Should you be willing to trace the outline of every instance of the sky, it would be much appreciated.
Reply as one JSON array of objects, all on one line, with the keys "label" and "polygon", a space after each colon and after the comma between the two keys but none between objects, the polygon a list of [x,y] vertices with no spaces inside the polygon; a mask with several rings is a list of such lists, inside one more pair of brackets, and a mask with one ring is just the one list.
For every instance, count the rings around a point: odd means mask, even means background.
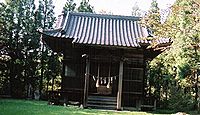
[{"label": "sky", "polygon": [[[104,10],[104,11],[113,13],[115,15],[131,15],[132,9],[132,8],[136,3],[139,7],[139,8],[143,10],[143,11],[147,11],[149,9],[152,0],[89,0],[89,3],[93,6],[96,13],[98,13],[100,11]],[[161,9],[165,9],[172,5],[175,1],[176,0],[157,0],[159,8]],[[55,11],[57,12],[61,12],[66,0],[54,0],[55,5],[56,3]],[[81,0],[73,0],[78,4],[79,4]],[[60,7],[57,7],[58,6]]]},{"label": "sky", "polygon": [[[131,15],[132,8],[136,3],[139,7],[139,8],[143,10],[143,11],[147,11],[149,9],[152,0],[89,0],[89,3],[93,6],[96,13],[103,10],[107,12],[110,12],[115,15],[127,15],[127,16]],[[62,11],[62,9],[64,5],[67,0],[53,0],[55,5],[55,11],[56,15],[59,15]],[[162,9],[166,9],[172,5],[175,1],[176,0],[157,0],[159,8]],[[77,4],[78,6],[81,0],[74,0]],[[3,2],[5,0],[0,0],[0,2]]]}]

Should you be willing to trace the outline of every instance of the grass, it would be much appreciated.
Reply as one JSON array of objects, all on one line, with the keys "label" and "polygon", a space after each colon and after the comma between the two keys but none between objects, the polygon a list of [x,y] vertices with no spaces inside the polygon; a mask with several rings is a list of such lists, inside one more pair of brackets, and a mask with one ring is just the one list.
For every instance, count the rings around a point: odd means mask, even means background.
[{"label": "grass", "polygon": [[[82,109],[78,107],[72,106],[66,106],[68,107],[61,106],[47,105],[47,102],[45,101],[24,100],[7,99],[0,99],[0,115],[73,115],[71,114],[80,115],[104,115],[108,114],[117,115],[152,115],[153,113],[142,112],[138,111],[114,111],[91,109]],[[160,114],[155,114],[158,115]]]}]

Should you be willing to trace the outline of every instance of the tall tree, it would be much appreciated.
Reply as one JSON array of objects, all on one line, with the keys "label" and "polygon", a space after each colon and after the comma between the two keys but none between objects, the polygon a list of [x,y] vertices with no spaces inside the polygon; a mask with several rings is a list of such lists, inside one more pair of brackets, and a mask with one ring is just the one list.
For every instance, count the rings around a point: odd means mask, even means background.
[{"label": "tall tree", "polygon": [[196,12],[200,11],[199,5],[200,7],[200,1],[190,0],[178,0],[172,9],[172,13],[170,19],[169,18],[168,23],[169,27],[173,30],[168,30],[168,34],[169,36],[174,38],[173,41],[172,47],[176,49],[177,50],[171,50],[173,56],[175,60],[177,69],[177,78],[179,78],[182,83],[184,79],[187,79],[188,84],[190,81],[192,87],[196,87],[194,93],[196,94],[195,99],[197,104],[198,92],[198,77],[196,71],[199,67],[198,68],[199,56],[199,50],[196,50],[199,48],[200,38],[199,29],[200,31],[200,15]]},{"label": "tall tree", "polygon": [[150,10],[148,12],[144,17],[141,22],[142,22],[149,31],[150,36],[157,36],[159,31],[157,30],[159,30],[158,27],[159,27],[161,23],[160,8],[159,10],[157,0],[152,0],[151,7],[150,5]]},{"label": "tall tree", "polygon": [[41,24],[39,26],[40,28],[45,29],[52,29],[53,27],[54,21],[55,23],[54,8],[55,6],[53,4],[53,0],[39,0],[39,5],[37,11],[37,19]]},{"label": "tall tree", "polygon": [[[49,29],[53,28],[54,20],[55,22],[54,12],[54,8],[53,1],[51,0],[39,0],[39,6],[37,12],[37,16],[36,14],[38,22],[40,28],[45,29]],[[48,58],[49,49],[47,47],[46,48],[44,43],[43,41],[39,42],[41,43],[41,50],[40,48],[41,54],[40,52],[41,56],[41,71],[39,90],[39,94],[41,98],[42,94],[42,89],[44,88],[43,85],[44,84],[43,81],[44,77],[48,77],[46,76],[44,76],[44,74],[47,68],[46,66],[48,66],[47,62]]]},{"label": "tall tree", "polygon": [[93,13],[94,12],[93,5],[92,7],[89,3],[89,0],[82,0],[78,8],[77,7],[78,12],[89,12]]},{"label": "tall tree", "polygon": [[5,23],[6,17],[7,16],[5,9],[6,11],[6,5],[4,3],[0,3],[0,16],[1,14],[0,21],[0,69],[1,67],[0,76],[0,93],[6,93],[10,94],[9,93],[8,89],[7,91],[5,90],[10,88],[8,88],[9,86],[9,78],[8,63],[10,59],[10,56],[8,54],[9,50],[8,43],[8,39],[7,39],[9,35],[8,31],[9,27],[8,28],[6,21]]},{"label": "tall tree", "polygon": [[77,4],[73,1],[75,0],[67,0],[67,1],[64,7],[63,6],[63,11],[61,12],[65,12],[64,13],[68,11],[83,12],[89,12],[93,13],[94,12],[93,5],[92,7],[89,3],[89,0],[83,0],[81,1],[79,6],[76,8]]},{"label": "tall tree", "polygon": [[143,13],[141,9],[139,7],[137,3],[137,1],[132,8],[132,15],[135,16],[139,16],[139,17],[143,15]]},{"label": "tall tree", "polygon": [[67,0],[67,2],[66,2],[64,7],[63,8],[63,12],[70,11],[75,11],[76,5],[76,3],[74,3],[74,0]]},{"label": "tall tree", "polygon": [[5,5],[2,7],[6,8],[2,11],[1,20],[4,25],[4,30],[1,30],[2,35],[0,36],[6,40],[4,50],[6,53],[10,58],[9,62],[6,63],[7,67],[7,71],[9,72],[9,79],[11,91],[11,95],[16,96],[26,96],[26,91],[28,84],[33,83],[31,79],[36,74],[31,74],[32,70],[36,68],[37,64],[37,56],[38,58],[37,52],[39,40],[38,35],[36,31],[35,21],[34,17],[34,13],[35,9],[34,0],[20,0],[16,1],[7,1]]},{"label": "tall tree", "polygon": [[[38,89],[38,85],[39,83],[40,94],[44,88],[44,84],[43,80],[46,80],[48,76],[46,76],[45,71],[52,71],[52,75],[54,75],[54,78],[58,76],[60,71],[55,70],[55,68],[51,65],[60,65],[60,61],[58,61],[57,54],[52,55],[51,50],[40,40],[40,36],[36,29],[40,28],[47,29],[52,29],[55,19],[53,10],[54,8],[52,0],[39,0],[39,6],[37,10],[35,8],[34,0],[17,0],[15,1],[7,0],[6,4],[1,3],[0,8],[1,13],[0,22],[0,53],[3,55],[0,55],[0,66],[6,71],[2,72],[0,70],[0,75],[3,76],[0,80],[0,90],[8,84],[10,84],[10,91],[12,96],[22,97],[26,97],[30,94],[29,89],[33,90]],[[31,95],[33,96],[33,92]]]},{"label": "tall tree", "polygon": [[[200,28],[200,15],[196,12],[200,12],[200,2],[195,0],[177,0],[171,8],[171,12],[167,19],[163,24],[155,22],[148,21],[154,25],[148,27],[155,27],[154,32],[155,35],[160,37],[171,38],[173,42],[169,49],[159,56],[159,60],[154,60],[154,62],[159,63],[163,60],[162,62],[164,65],[160,76],[164,76],[165,71],[167,71],[167,75],[171,76],[172,81],[171,81],[169,86],[171,87],[169,91],[170,95],[169,98],[171,107],[175,107],[178,102],[180,105],[185,105],[177,109],[181,110],[185,109],[192,109],[192,105],[198,102],[197,101],[199,89],[198,88],[199,81],[198,80],[197,70],[199,67],[198,63],[200,62],[199,58],[200,54],[199,49],[200,36],[199,32]],[[176,95],[180,98],[178,100],[172,95]],[[188,107],[183,107],[186,105],[184,104],[188,103]],[[179,103],[181,99],[182,101],[184,103]],[[190,94],[195,94],[194,97]]]},{"label": "tall tree", "polygon": [[[151,5],[149,10],[142,20],[141,23],[147,28],[149,35],[147,39],[153,40],[156,39],[158,39],[154,37],[156,36],[158,31],[158,27],[159,27],[161,23],[160,16],[160,9],[158,8],[158,4],[156,0],[152,0]],[[154,92],[154,96],[159,100],[161,99],[160,96],[161,85],[159,85],[163,82],[162,79],[162,73],[165,73],[161,71],[164,65],[163,66],[162,59],[158,61],[162,61],[160,63],[156,63],[157,68],[155,70],[154,66],[150,66],[150,76],[147,77],[147,82],[149,86],[149,87],[145,88],[148,89],[149,93],[150,96],[152,92],[153,94]],[[154,47],[154,45],[153,43],[151,47]],[[153,69],[153,73],[152,71]],[[155,44],[156,46],[156,43]]]}]

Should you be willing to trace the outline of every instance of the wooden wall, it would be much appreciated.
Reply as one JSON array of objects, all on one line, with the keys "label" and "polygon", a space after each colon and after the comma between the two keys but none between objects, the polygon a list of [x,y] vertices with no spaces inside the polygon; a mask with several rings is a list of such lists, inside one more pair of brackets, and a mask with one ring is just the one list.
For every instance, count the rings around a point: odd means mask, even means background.
[{"label": "wooden wall", "polygon": [[[105,47],[100,47],[84,46],[80,45],[72,44],[69,46],[68,42],[63,42],[60,49],[56,49],[62,51],[64,54],[63,66],[64,66],[62,81],[62,90],[66,91],[65,97],[66,95],[68,99],[69,100],[74,101],[78,101],[82,103],[83,99],[84,80],[85,74],[85,58],[81,56],[85,54],[86,54],[90,56],[91,63],[91,67],[90,71],[94,73],[91,74],[97,74],[94,72],[95,66],[94,68],[95,62],[102,63],[107,63],[111,61],[115,66],[118,66],[115,68],[119,68],[119,64],[120,60],[124,61],[123,79],[122,84],[123,82],[122,91],[122,106],[135,106],[136,100],[143,96],[144,78],[144,53],[143,49],[121,49]],[[74,70],[72,71],[74,72],[67,72],[69,74],[65,74],[67,70],[70,71]],[[117,82],[115,88],[117,91],[118,84]],[[115,74],[118,73],[119,70],[115,70]],[[116,92],[112,94],[115,94],[117,97]],[[93,89],[89,89],[90,92]],[[70,68],[68,69],[66,70],[66,68]],[[67,45],[67,47],[64,46]]]},{"label": "wooden wall", "polygon": [[135,106],[135,101],[139,99],[143,94],[143,67],[135,66],[135,64],[130,64],[126,63],[124,64],[123,81],[123,88],[122,93],[123,91],[123,98],[122,96],[123,103],[122,101],[123,106]]},{"label": "wooden wall", "polygon": [[65,49],[65,53],[63,63],[64,69],[63,67],[62,84],[62,90],[66,92],[67,93],[63,96],[67,97],[67,100],[70,101],[76,101],[82,103],[83,99],[84,80],[85,70],[85,62],[84,58],[81,57],[80,49],[76,49],[68,48],[70,49]]}]

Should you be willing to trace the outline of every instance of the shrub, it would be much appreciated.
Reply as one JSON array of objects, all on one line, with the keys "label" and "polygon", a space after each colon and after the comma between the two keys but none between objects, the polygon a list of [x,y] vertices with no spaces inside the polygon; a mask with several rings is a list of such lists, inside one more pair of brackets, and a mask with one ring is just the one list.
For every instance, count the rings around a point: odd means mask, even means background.
[{"label": "shrub", "polygon": [[172,88],[171,91],[171,95],[169,99],[169,108],[176,111],[190,111],[194,109],[195,102],[194,99],[191,94],[187,93],[184,93],[183,89],[179,88],[181,89],[176,88]]}]

